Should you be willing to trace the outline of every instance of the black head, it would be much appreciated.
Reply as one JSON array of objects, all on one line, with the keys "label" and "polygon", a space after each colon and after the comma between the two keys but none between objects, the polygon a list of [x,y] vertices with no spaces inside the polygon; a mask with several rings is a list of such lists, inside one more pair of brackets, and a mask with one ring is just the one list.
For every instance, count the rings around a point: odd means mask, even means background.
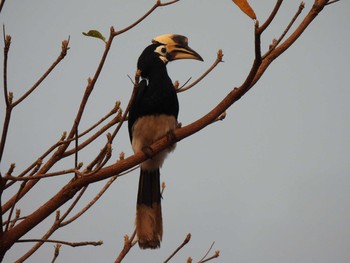
[{"label": "black head", "polygon": [[137,66],[140,71],[141,69],[141,76],[144,77],[148,77],[151,71],[154,70],[165,68],[167,61],[167,55],[166,46],[158,43],[154,44],[152,44],[145,48],[145,49],[140,56],[138,60]]}]

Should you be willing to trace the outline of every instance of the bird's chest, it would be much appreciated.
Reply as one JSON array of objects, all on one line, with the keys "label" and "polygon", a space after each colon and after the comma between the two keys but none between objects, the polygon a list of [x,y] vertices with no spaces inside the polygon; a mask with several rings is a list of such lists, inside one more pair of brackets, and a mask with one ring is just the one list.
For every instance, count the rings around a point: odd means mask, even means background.
[{"label": "bird's chest", "polygon": [[175,130],[177,123],[175,116],[169,115],[162,114],[158,115],[151,115],[143,116],[137,119],[134,124],[132,128],[132,147],[135,153],[141,150],[145,147],[150,145],[165,135],[170,131]]}]

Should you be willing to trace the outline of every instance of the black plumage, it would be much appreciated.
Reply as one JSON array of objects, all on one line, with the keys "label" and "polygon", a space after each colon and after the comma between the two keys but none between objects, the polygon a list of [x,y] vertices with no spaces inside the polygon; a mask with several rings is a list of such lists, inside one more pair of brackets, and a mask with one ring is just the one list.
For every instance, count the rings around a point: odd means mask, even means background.
[{"label": "black plumage", "polygon": [[176,91],[170,78],[167,73],[166,64],[159,58],[159,54],[155,52],[156,48],[163,45],[158,43],[148,46],[142,53],[138,61],[138,69],[141,70],[141,77],[144,79],[140,81],[137,92],[135,95],[134,102],[130,109],[129,114],[128,124],[130,140],[132,141],[132,126],[137,119],[143,116],[164,114],[173,116],[177,119],[179,111],[179,105]]},{"label": "black plumage", "polygon": [[[189,48],[187,38],[182,35],[161,35],[152,41],[154,43],[145,48],[138,60],[137,66],[141,73],[142,80],[140,82],[133,103],[130,108],[128,119],[129,134],[134,152],[143,151],[147,152],[150,145],[176,128],[179,109],[179,105],[176,91],[166,69],[167,62],[178,59],[192,59],[203,60],[198,53]],[[160,177],[160,169],[167,154],[175,148],[175,145],[152,157],[141,164],[137,201],[136,218],[136,231],[140,248],[158,248],[162,239],[163,230],[162,223]]]}]

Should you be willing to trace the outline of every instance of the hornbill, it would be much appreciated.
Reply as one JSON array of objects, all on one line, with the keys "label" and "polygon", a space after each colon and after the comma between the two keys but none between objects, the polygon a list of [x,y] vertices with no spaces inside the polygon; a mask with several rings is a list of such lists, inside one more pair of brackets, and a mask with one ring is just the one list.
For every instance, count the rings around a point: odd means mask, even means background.
[{"label": "hornbill", "polygon": [[[179,109],[178,99],[175,88],[167,72],[166,66],[169,61],[180,59],[193,59],[203,61],[202,57],[196,52],[188,46],[188,39],[184,36],[172,34],[167,34],[156,37],[152,40],[152,44],[145,48],[138,60],[137,66],[141,73],[142,80],[140,82],[129,112],[128,123],[129,135],[134,153],[142,151],[149,155],[150,151],[149,146],[162,137],[174,131],[177,125],[177,120]],[[139,246],[143,249],[150,248],[152,249],[159,248],[163,233],[162,223],[160,177],[160,169],[167,154],[175,148],[175,144],[173,146],[163,151],[141,163],[138,191],[135,223]]]}]

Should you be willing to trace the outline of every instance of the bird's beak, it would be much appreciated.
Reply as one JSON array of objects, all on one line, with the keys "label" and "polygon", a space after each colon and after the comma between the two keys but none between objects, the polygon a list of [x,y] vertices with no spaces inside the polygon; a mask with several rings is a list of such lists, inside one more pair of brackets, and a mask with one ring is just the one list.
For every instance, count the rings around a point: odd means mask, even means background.
[{"label": "bird's beak", "polygon": [[188,38],[184,36],[180,35],[172,34],[164,34],[166,35],[161,35],[157,37],[152,40],[152,43],[160,43],[166,45],[167,49],[168,57],[167,57],[169,61],[181,59],[193,59],[203,61],[202,57],[195,51],[188,46]]}]

